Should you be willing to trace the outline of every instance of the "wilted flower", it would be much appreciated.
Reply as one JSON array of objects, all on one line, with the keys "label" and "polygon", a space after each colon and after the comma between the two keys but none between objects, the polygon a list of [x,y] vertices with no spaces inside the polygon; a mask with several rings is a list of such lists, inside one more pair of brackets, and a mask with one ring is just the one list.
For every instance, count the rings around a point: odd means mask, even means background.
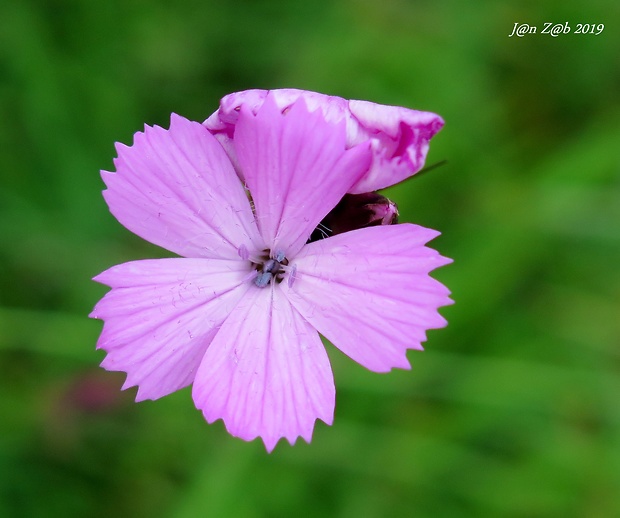
[{"label": "wilted flower", "polygon": [[[114,216],[132,232],[183,257],[129,262],[109,269],[94,279],[113,288],[94,308],[91,316],[106,321],[97,346],[107,352],[103,368],[128,372],[124,388],[138,385],[137,400],[156,399],[193,383],[193,399],[209,423],[221,418],[231,434],[249,440],[260,436],[270,451],[282,436],[293,444],[299,435],[309,442],[316,418],[332,424],[335,392],[330,365],[319,333],[357,362],[378,373],[409,366],[406,349],[420,349],[426,330],[446,325],[436,308],[450,303],[448,290],[427,273],[450,261],[423,245],[439,233],[411,224],[396,224],[395,204],[370,190],[397,182],[422,167],[430,138],[443,124],[437,115],[284,89],[272,92],[248,91],[223,98],[221,108],[202,125],[172,114],[170,130],[150,126],[135,135],[133,146],[117,145],[116,173],[102,172],[107,189],[103,194]],[[340,230],[322,229],[327,238],[311,237],[321,222],[340,224]]]}]

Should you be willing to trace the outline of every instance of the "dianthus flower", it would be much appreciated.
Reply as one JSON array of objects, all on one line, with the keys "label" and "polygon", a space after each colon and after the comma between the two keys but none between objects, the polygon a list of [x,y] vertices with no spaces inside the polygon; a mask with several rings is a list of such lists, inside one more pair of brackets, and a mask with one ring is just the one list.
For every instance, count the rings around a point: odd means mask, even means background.
[{"label": "dianthus flower", "polygon": [[437,308],[450,303],[448,289],[428,275],[431,270],[450,261],[424,245],[439,233],[413,224],[396,224],[396,206],[373,191],[404,179],[422,168],[430,139],[441,127],[443,121],[434,114],[292,90],[261,91],[255,90],[225,96],[218,110],[203,125],[173,114],[169,130],[154,126],[136,134],[132,147],[117,144],[116,172],[101,172],[107,188],[103,195],[113,215],[133,233],[182,257],[128,262],[103,272],[94,279],[112,288],[96,306],[90,316],[106,321],[97,346],[107,352],[102,367],[128,373],[123,389],[138,385],[136,401],[158,398],[192,384],[192,398],[209,423],[221,418],[230,434],[249,441],[260,436],[269,452],[283,436],[293,445],[299,435],[309,442],[316,418],[332,424],[335,401],[335,389],[329,361],[319,333],[356,362],[373,371],[384,372],[396,368],[410,368],[405,351],[422,348],[426,330],[446,325]]}]

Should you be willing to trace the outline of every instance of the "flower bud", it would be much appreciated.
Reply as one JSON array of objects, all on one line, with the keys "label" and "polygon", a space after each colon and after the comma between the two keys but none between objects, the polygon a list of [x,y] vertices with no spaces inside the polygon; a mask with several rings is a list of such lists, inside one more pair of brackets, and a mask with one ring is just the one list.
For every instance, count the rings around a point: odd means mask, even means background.
[{"label": "flower bud", "polygon": [[398,214],[397,205],[387,198],[375,192],[358,194],[346,194],[336,206],[321,222],[311,235],[309,242],[311,242],[334,235],[366,227],[384,225],[390,225],[398,222]]}]

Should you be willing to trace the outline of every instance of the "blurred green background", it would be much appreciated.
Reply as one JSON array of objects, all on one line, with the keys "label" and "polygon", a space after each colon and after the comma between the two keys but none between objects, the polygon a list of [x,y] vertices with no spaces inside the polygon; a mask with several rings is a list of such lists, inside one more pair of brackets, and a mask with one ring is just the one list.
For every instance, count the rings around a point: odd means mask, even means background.
[{"label": "blurred green background", "polygon": [[[620,3],[613,1],[482,2],[384,0],[288,2],[199,0],[155,1],[4,0],[0,14],[0,517],[280,517],[301,516],[368,517],[403,516],[620,517],[620,48]],[[443,231],[433,246],[456,261],[434,275],[451,287],[456,304],[443,310],[449,328],[430,332],[426,353],[411,353],[413,370],[371,374],[330,347],[337,388],[335,426],[317,425],[312,445],[282,443],[268,456],[261,442],[246,443],[228,436],[220,422],[209,427],[193,405],[188,389],[155,402],[133,403],[135,389],[119,392],[124,376],[98,369],[104,354],[93,349],[102,324],[85,317],[106,289],[89,278],[118,262],[167,255],[126,231],[109,213],[100,193],[99,169],[111,169],[115,141],[128,143],[145,122],[167,126],[171,111],[202,122],[224,94],[241,89],[289,87],[438,112],[447,125],[433,141],[428,164],[447,158],[449,164],[388,191],[400,205],[402,219]],[[606,24],[602,35],[532,35],[508,38],[515,23],[565,22]]]}]

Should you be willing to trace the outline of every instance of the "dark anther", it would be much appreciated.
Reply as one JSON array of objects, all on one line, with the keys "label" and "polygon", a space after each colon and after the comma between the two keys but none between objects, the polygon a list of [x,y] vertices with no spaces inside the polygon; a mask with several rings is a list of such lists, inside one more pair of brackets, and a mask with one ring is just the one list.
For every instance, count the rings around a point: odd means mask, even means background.
[{"label": "dark anther", "polygon": [[274,258],[272,258],[269,250],[264,250],[259,263],[253,263],[258,273],[254,280],[255,285],[258,287],[266,287],[274,278],[277,283],[282,282],[284,274],[283,266],[287,266],[289,262],[285,257],[283,251],[277,251]]}]

